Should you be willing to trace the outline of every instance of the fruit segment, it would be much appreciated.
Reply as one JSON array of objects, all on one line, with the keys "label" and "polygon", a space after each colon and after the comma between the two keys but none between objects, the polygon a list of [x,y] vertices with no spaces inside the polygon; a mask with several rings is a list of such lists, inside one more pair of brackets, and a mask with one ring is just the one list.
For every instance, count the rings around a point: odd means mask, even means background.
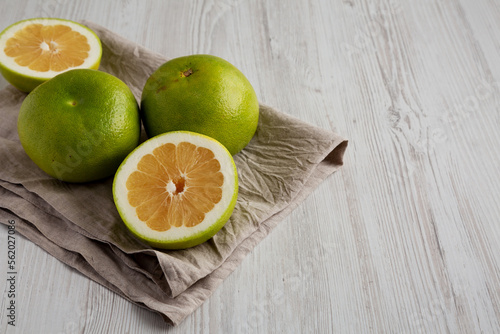
[{"label": "fruit segment", "polygon": [[205,214],[212,210],[222,197],[222,186],[224,182],[224,177],[220,170],[221,166],[211,150],[186,142],[182,142],[176,145],[168,143],[154,149],[152,153],[143,156],[137,165],[137,170],[131,173],[128,178],[126,184],[128,192],[128,201],[131,206],[135,207],[138,218],[153,230],[160,231],[165,231],[173,227],[178,227],[182,226],[191,227],[198,225],[205,219]]}]

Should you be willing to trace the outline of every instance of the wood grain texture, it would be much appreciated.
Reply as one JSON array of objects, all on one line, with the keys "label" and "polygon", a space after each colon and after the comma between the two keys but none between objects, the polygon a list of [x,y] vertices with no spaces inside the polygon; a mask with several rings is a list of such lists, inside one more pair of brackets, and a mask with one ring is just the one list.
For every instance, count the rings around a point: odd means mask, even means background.
[{"label": "wood grain texture", "polygon": [[[223,57],[240,68],[254,86],[260,101],[322,128],[338,131],[350,140],[343,168],[323,183],[254,250],[203,306],[176,328],[166,327],[159,316],[132,304],[62,264],[25,239],[18,236],[17,327],[8,326],[6,315],[6,279],[0,279],[0,333],[427,333],[500,333],[500,203],[500,131],[500,4],[493,0],[444,0],[404,1],[392,0],[294,1],[290,2],[230,0],[160,1],[138,1],[2,0],[0,15],[2,28],[21,19],[43,16],[91,20],[170,58],[195,53],[209,53]],[[6,277],[6,227],[0,225],[0,277]]]}]

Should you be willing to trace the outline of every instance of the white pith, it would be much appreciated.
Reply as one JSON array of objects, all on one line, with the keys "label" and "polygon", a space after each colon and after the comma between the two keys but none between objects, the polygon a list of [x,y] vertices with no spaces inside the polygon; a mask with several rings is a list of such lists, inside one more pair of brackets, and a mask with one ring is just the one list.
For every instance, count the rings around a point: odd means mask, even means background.
[{"label": "white pith", "polygon": [[[70,21],[46,18],[47,19],[39,19],[23,21],[13,25],[3,32],[3,33],[0,37],[0,62],[6,67],[18,73],[28,76],[40,78],[50,78],[65,71],[55,71],[40,72],[32,70],[27,67],[21,66],[15,62],[15,58],[7,56],[4,51],[7,40],[13,36],[18,31],[29,25],[38,23],[49,26],[62,24],[67,26],[85,36],[90,47],[88,52],[88,56],[81,65],[75,67],[71,67],[65,70],[80,68],[89,68],[95,65],[101,57],[101,46],[97,37],[90,31],[84,27]],[[40,46],[44,49],[49,47],[47,43],[42,42]]]},{"label": "white pith", "polygon": [[170,180],[167,184],[166,189],[169,193],[174,193],[176,191],[176,187],[174,183]]},{"label": "white pith", "polygon": [[[218,221],[221,215],[226,211],[232,200],[233,196],[237,190],[236,185],[236,174],[231,155],[226,151],[224,147],[217,142],[202,136],[194,134],[182,132],[175,132],[158,136],[144,143],[124,160],[117,173],[114,183],[115,202],[126,224],[138,234],[147,239],[158,241],[167,241],[184,240],[205,231]],[[130,205],[127,198],[128,191],[126,187],[126,182],[130,174],[137,169],[137,165],[140,160],[145,154],[150,153],[156,148],[166,143],[171,143],[176,145],[185,141],[189,142],[197,146],[210,149],[214,154],[221,166],[220,170],[224,177],[224,182],[222,188],[222,197],[212,210],[207,213],[204,220],[194,227],[172,227],[168,230],[162,232],[154,230],[148,227],[145,222],[141,221],[136,214],[136,208]],[[169,184],[166,190],[170,192],[175,185],[173,183],[168,190]]]}]

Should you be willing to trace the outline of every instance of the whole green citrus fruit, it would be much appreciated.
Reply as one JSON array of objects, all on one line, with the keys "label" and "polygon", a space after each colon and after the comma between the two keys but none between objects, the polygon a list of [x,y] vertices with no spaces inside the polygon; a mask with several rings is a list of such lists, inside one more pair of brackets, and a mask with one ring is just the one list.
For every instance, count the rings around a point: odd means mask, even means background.
[{"label": "whole green citrus fruit", "polygon": [[140,134],[140,118],[138,106],[134,96],[126,84],[114,76],[97,70],[85,69],[75,69],[60,74],[35,88],[23,101],[18,118],[18,132],[21,143],[28,156],[46,173],[60,180],[71,182],[86,182],[101,179],[112,175],[126,156],[139,144]]},{"label": "whole green citrus fruit", "polygon": [[183,130],[196,132],[215,138],[227,148],[232,155],[236,154],[248,144],[256,131],[259,115],[259,105],[255,91],[245,76],[234,66],[225,60],[211,55],[191,55],[170,60],[158,68],[148,79],[143,90],[141,100],[141,115],[145,129],[149,137],[170,131]]}]

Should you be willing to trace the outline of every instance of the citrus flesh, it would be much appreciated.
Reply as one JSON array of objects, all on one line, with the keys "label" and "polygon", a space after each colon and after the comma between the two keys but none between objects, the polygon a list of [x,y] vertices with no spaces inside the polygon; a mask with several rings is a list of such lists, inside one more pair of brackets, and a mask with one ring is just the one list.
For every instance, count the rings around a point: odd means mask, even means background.
[{"label": "citrus flesh", "polygon": [[126,156],[140,143],[140,119],[138,105],[132,93],[126,84],[112,75],[97,70],[85,69],[75,69],[63,73],[35,88],[24,100],[21,106],[17,124],[20,141],[25,151],[35,164],[48,174],[58,179],[69,182],[88,182],[104,178],[112,175]]},{"label": "citrus flesh", "polygon": [[234,66],[222,58],[210,55],[191,55],[170,60],[158,68],[148,79],[143,90],[141,100],[141,115],[145,129],[149,137],[170,131],[185,130],[204,134],[218,140],[234,155],[244,148],[249,142],[256,131],[259,115],[259,105],[255,91],[246,77]]},{"label": "citrus flesh", "polygon": [[0,35],[0,71],[7,81],[20,90],[28,93],[40,84],[57,75],[70,69],[81,68],[97,69],[99,67],[102,51],[100,40],[89,28],[72,21],[53,18],[38,18],[20,21],[6,28]]},{"label": "citrus flesh", "polygon": [[155,247],[166,249],[181,249],[195,246],[207,240],[216,234],[229,219],[236,203],[238,191],[238,180],[236,168],[231,155],[224,146],[214,139],[201,134],[185,131],[175,131],[156,136],[146,141],[136,148],[123,162],[116,173],[113,185],[114,200],[121,218],[130,231],[140,239]]}]

